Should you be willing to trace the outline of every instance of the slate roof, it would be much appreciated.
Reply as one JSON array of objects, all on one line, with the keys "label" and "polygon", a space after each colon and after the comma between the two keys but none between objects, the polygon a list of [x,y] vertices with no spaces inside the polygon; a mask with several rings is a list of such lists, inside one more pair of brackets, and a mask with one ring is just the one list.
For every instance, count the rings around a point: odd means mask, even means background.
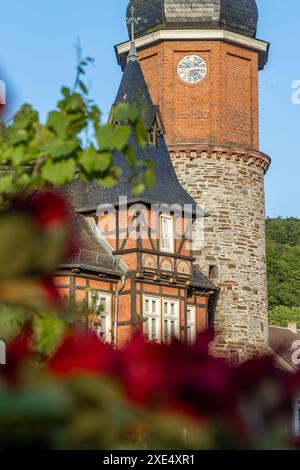
[{"label": "slate roof", "polygon": [[130,61],[126,66],[122,78],[117,95],[113,107],[118,103],[127,103],[138,106],[141,111],[141,115],[145,126],[149,131],[152,127],[158,110],[157,106],[154,106],[150,95],[148,87],[145,81],[141,67],[138,60]]},{"label": "slate roof", "polygon": [[291,367],[295,369],[297,368],[292,361],[292,355],[295,350],[292,347],[294,341],[300,341],[300,331],[295,332],[288,328],[269,326],[269,345],[273,351],[277,354]]},{"label": "slate roof", "polygon": [[96,229],[96,225],[86,217],[77,213],[73,213],[73,230],[76,235],[80,249],[64,263],[60,265],[60,268],[75,269],[81,269],[98,273],[113,274],[111,275],[120,276],[123,271],[115,262],[115,258],[104,247],[104,242],[103,245],[97,236]]},{"label": "slate roof", "polygon": [[[135,137],[131,139],[130,144],[136,151],[137,156],[140,161],[151,159],[155,166],[155,173],[156,181],[155,186],[151,189],[147,190],[139,196],[133,196],[130,185],[127,181],[130,174],[130,169],[123,155],[120,153],[115,154],[115,165],[122,168],[123,172],[122,180],[114,187],[110,189],[103,188],[96,183],[87,183],[77,180],[68,187],[68,191],[77,210],[82,213],[95,212],[100,204],[107,204],[118,205],[120,196],[126,196],[129,204],[139,202],[147,204],[165,204],[172,205],[177,204],[184,208],[189,212],[202,214],[201,209],[180,184],[175,172],[164,138],[162,134],[158,134],[157,147],[149,145],[144,149],[138,146]],[[138,61],[130,61],[126,66],[116,99],[114,104],[121,102],[142,105],[142,117],[147,128],[151,128],[157,113],[157,108],[153,104],[143,74],[141,67]]]},{"label": "slate roof", "polygon": [[255,37],[257,28],[258,18],[258,10],[255,0],[131,0],[128,5],[127,16],[130,16],[130,9],[132,5],[136,8],[135,16],[141,18],[140,22],[136,27],[136,36],[142,36],[155,30],[162,29],[225,29],[251,37]]},{"label": "slate roof", "polygon": [[197,286],[210,290],[214,290],[218,291],[218,289],[200,270],[196,269],[194,269],[193,272],[193,282],[195,286]]}]

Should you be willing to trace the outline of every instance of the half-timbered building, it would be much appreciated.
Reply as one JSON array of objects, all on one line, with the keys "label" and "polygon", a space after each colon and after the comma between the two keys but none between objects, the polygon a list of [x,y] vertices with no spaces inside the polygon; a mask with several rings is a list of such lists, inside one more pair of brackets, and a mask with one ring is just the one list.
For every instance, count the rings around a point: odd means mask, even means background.
[{"label": "half-timbered building", "polygon": [[159,108],[153,104],[134,46],[129,55],[128,60],[114,105],[124,103],[140,106],[144,124],[149,134],[149,142],[146,148],[140,148],[133,137],[130,144],[135,150],[139,160],[151,159],[155,166],[156,182],[153,188],[135,197],[127,180],[129,168],[123,155],[116,155],[116,165],[122,168],[123,180],[113,189],[106,189],[95,183],[85,183],[77,180],[67,188],[67,196],[75,209],[76,230],[80,236],[83,248],[61,267],[56,277],[56,282],[62,294],[96,311],[88,327],[96,328],[104,341],[112,342],[119,347],[128,341],[137,327],[142,327],[149,341],[168,342],[174,337],[191,343],[198,333],[212,324],[219,291],[212,282],[197,269],[190,237],[192,221],[204,215],[191,196],[183,189],[176,176],[164,138],[164,126]]}]

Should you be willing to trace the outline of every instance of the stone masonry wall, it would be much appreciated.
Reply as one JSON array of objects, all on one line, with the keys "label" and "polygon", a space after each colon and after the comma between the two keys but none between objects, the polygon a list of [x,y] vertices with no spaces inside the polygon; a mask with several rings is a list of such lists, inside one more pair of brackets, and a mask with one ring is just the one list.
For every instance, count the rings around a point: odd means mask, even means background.
[{"label": "stone masonry wall", "polygon": [[197,255],[197,262],[201,270],[208,276],[212,266],[217,266],[217,278],[213,281],[222,289],[216,315],[215,324],[218,334],[214,348],[217,355],[231,357],[237,351],[241,360],[266,351],[268,338],[265,243],[265,222],[264,173],[268,163],[264,155],[261,160],[258,153],[254,156],[229,152],[216,152],[211,148],[190,152],[179,151],[171,147],[171,156],[178,176],[182,184],[201,206],[203,206],[208,216],[205,220],[205,235],[204,250]]},{"label": "stone masonry wall", "polygon": [[[217,354],[236,358],[237,351],[241,360],[266,351],[268,337],[267,316],[265,238],[264,177],[270,162],[267,156],[259,152],[258,94],[258,52],[250,49],[219,41],[163,41],[139,51],[143,71],[154,103],[160,106],[166,130],[165,138],[179,179],[188,192],[205,210],[208,216],[205,220],[205,245],[203,251],[196,258],[201,270],[216,277],[212,279],[221,289],[215,324],[219,334],[214,347]],[[206,61],[208,69],[207,77],[199,84],[191,85],[182,82],[177,75],[178,64],[183,56],[196,53]]]}]

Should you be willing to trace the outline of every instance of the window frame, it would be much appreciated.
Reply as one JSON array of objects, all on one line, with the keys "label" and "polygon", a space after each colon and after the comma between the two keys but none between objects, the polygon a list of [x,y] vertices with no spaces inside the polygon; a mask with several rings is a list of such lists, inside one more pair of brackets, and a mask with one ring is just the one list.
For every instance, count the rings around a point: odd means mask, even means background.
[{"label": "window frame", "polygon": [[[92,290],[89,294],[88,299],[89,308],[93,309],[94,313],[98,316],[99,321],[99,325],[97,329],[92,331],[96,331],[97,336],[105,343],[112,343],[112,298],[111,294],[106,293],[99,291]],[[106,312],[100,312],[101,302],[102,298],[107,302]],[[101,321],[103,317],[109,323],[106,327],[106,332],[102,331]],[[99,299],[92,299],[92,295],[97,295]],[[92,301],[94,304],[93,306]]]},{"label": "window frame", "polygon": [[[159,241],[160,251],[165,253],[174,254],[175,252],[175,247],[174,226],[174,217],[172,214],[168,215],[169,214],[160,213],[159,218]],[[163,246],[163,240],[166,240],[162,237],[163,233],[163,219],[167,219],[170,223],[170,238],[169,240],[170,248],[167,248]]]},{"label": "window frame", "polygon": [[153,128],[152,128],[149,133],[149,145],[153,147],[157,148],[158,144],[158,140],[157,131]]},{"label": "window frame", "polygon": [[[161,317],[162,325],[162,333],[163,343],[166,344],[170,344],[173,338],[180,340],[180,305],[178,300],[167,298],[162,298],[162,313]],[[175,327],[175,334],[171,336],[169,336],[166,341],[165,323],[166,321],[171,322],[175,319],[176,322]],[[169,314],[165,315],[165,306],[166,302],[168,304],[174,304],[175,306],[176,311],[175,315]]]},{"label": "window frame", "polygon": [[[195,305],[188,305],[187,308],[187,337],[186,339],[188,344],[192,344],[195,343],[197,336],[197,309]],[[189,320],[188,315],[188,313],[189,309],[192,313],[192,319]],[[188,331],[192,331],[191,338],[190,342],[189,339]]]},{"label": "window frame", "polygon": [[[143,332],[144,334],[150,342],[156,342],[160,343],[161,341],[161,301],[160,297],[156,297],[151,295],[144,295],[143,298]],[[149,338],[149,324],[148,327],[148,331],[146,331],[146,324],[149,320],[150,319],[155,319],[156,323],[156,339]],[[157,313],[149,313],[151,312],[146,313],[146,301],[150,301],[151,302],[155,301],[157,303],[158,311]],[[152,325],[151,327],[151,337],[152,335]]]}]

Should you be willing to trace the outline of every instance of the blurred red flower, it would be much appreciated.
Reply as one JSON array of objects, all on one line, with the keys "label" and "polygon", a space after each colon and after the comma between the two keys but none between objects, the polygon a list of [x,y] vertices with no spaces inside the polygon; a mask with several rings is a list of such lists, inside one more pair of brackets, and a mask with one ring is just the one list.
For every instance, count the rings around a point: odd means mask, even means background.
[{"label": "blurred red flower", "polygon": [[[223,359],[212,357],[209,353],[209,345],[214,336],[210,330],[199,335],[195,344],[190,346],[175,340],[171,345],[148,343],[140,333],[135,334],[131,342],[121,350],[116,351],[110,346],[103,344],[96,335],[80,334],[68,336],[49,364],[51,371],[62,376],[76,373],[109,374],[118,380],[126,395],[134,403],[158,410],[173,411],[183,413],[198,421],[213,421],[225,424],[229,433],[238,441],[249,438],[249,429],[255,429],[262,424],[256,421],[255,415],[246,417],[242,411],[242,403],[256,403],[264,423],[272,424],[282,412],[287,413],[292,402],[296,388],[300,382],[300,375],[285,374],[277,368],[272,358],[266,357],[246,362],[238,367],[233,367]],[[273,401],[271,407],[261,394],[262,387],[270,384],[275,393],[279,393],[278,400]],[[253,422],[249,428],[249,422],[252,418]]]},{"label": "blurred red flower", "polygon": [[157,403],[161,404],[164,400],[168,387],[168,377],[166,363],[166,358],[167,346],[161,345],[154,343],[147,343],[141,333],[137,332],[134,336],[131,342],[122,350],[118,352],[117,373],[121,380],[130,399],[135,402],[141,404],[153,404]]},{"label": "blurred red flower", "polygon": [[110,372],[114,369],[115,357],[115,351],[109,346],[100,341],[96,334],[88,333],[78,333],[74,332],[66,337],[56,353],[49,361],[49,367],[51,371],[59,375],[67,376],[67,375],[79,373],[97,373]]},{"label": "blurred red flower", "polygon": [[[12,198],[9,210],[0,214],[3,227],[2,231],[5,241],[10,240],[10,232],[23,230],[24,234],[30,241],[24,246],[20,244],[16,247],[14,245],[11,255],[5,251],[1,252],[4,260],[10,255],[15,261],[14,268],[10,274],[10,278],[38,277],[46,279],[53,274],[58,265],[76,253],[78,249],[78,238],[75,226],[75,218],[74,211],[64,199],[61,194],[50,190],[48,191],[37,191],[31,194],[19,194]],[[47,281],[51,296],[54,297],[54,288]],[[7,277],[4,270],[3,271],[3,277]],[[24,222],[28,219],[28,223]]]},{"label": "blurred red flower", "polygon": [[39,191],[28,197],[27,201],[28,205],[28,209],[30,213],[34,215],[35,219],[39,222],[40,225],[46,229],[53,223],[68,223],[70,219],[71,209],[64,198],[58,194],[54,192],[50,191]]},{"label": "blurred red flower", "polygon": [[67,224],[70,219],[71,209],[63,197],[62,197],[57,193],[53,191],[37,191],[25,197],[18,195],[12,200],[11,209],[9,210],[25,213],[31,215],[41,228],[47,230],[51,224],[58,223]]}]

